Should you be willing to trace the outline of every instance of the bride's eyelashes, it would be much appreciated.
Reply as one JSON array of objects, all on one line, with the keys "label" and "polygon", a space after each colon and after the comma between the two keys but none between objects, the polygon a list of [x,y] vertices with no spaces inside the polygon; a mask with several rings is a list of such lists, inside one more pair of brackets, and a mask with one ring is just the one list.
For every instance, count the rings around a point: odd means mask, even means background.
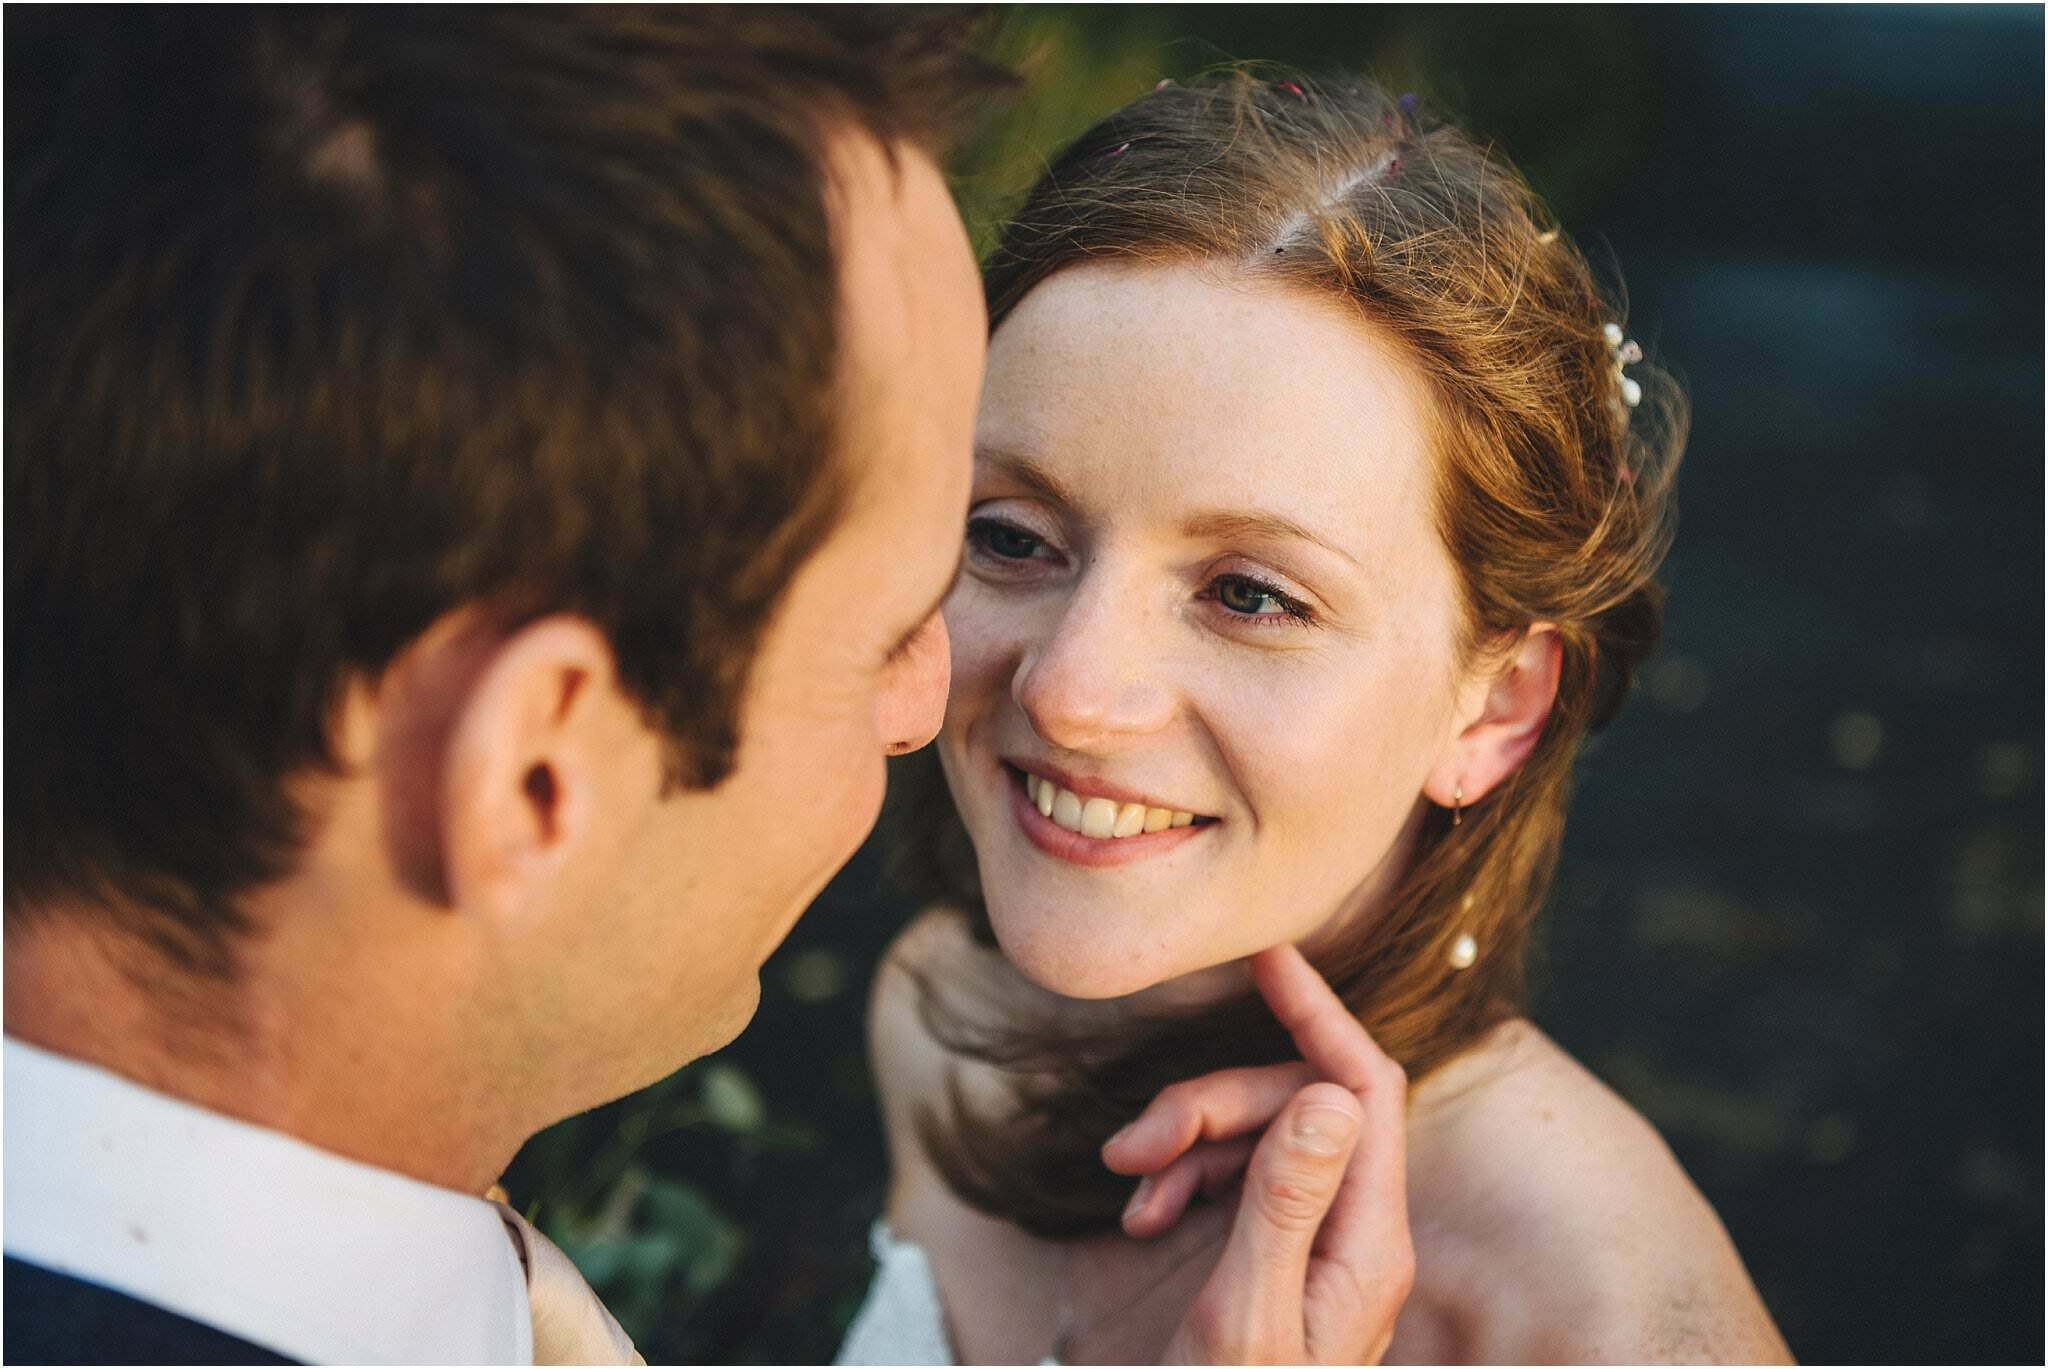
[{"label": "bride's eyelashes", "polygon": [[974,560],[1017,563],[1031,560],[1041,548],[1050,550],[1044,537],[1014,523],[980,514],[967,520],[966,535],[968,556]]},{"label": "bride's eyelashes", "polygon": [[1316,621],[1313,611],[1306,605],[1272,584],[1241,572],[1215,576],[1198,596],[1213,601],[1233,617],[1259,628],[1310,625]]},{"label": "bride's eyelashes", "polygon": [[[1312,626],[1318,621],[1313,609],[1278,586],[1255,575],[1237,571],[1212,576],[1196,597],[1215,606],[1217,613],[1234,627],[1241,625],[1259,630]],[[966,526],[967,556],[984,578],[1018,580],[1034,573],[1036,566],[1059,555],[1047,537],[1009,520],[988,515],[974,515]]]}]

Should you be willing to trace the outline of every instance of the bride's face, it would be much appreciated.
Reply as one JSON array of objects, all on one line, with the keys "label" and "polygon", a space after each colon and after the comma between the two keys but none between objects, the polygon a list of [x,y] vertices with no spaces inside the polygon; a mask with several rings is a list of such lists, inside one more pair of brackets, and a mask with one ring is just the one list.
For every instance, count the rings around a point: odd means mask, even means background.
[{"label": "bride's face", "polygon": [[1093,264],[1061,271],[1028,294],[991,339],[963,576],[944,610],[953,641],[953,690],[939,748],[949,783],[976,849],[992,924],[1009,959],[1040,985],[1077,998],[1123,995],[1290,940],[1313,940],[1373,914],[1406,860],[1424,805],[1424,780],[1448,764],[1467,678],[1460,669],[1455,572],[1435,527],[1429,401],[1420,373],[1393,346],[1337,304],[1282,287],[1180,267]]}]

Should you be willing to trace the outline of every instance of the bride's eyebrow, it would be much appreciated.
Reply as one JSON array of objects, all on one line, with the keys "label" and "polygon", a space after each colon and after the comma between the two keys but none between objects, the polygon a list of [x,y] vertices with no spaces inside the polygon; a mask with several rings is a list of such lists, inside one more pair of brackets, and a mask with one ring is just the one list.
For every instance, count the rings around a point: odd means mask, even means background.
[{"label": "bride's eyebrow", "polygon": [[1330,551],[1355,567],[1364,569],[1353,555],[1325,537],[1294,521],[1276,513],[1235,510],[1211,510],[1192,515],[1183,525],[1182,532],[1187,537],[1220,540],[1269,540],[1296,539],[1304,540]]},{"label": "bride's eyebrow", "polygon": [[1077,507],[1077,501],[1070,490],[1047,470],[1024,454],[1001,447],[978,446],[975,451],[975,461],[1030,488],[1033,492],[1051,502],[1070,508]]}]

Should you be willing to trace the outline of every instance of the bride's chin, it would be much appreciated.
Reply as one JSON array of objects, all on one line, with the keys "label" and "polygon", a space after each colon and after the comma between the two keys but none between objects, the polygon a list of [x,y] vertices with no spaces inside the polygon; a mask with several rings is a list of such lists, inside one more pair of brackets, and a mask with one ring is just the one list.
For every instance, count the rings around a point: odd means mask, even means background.
[{"label": "bride's chin", "polygon": [[993,907],[989,921],[1005,959],[1029,981],[1041,988],[1064,997],[1085,1000],[1103,1000],[1129,996],[1159,984],[1169,973],[1140,956],[1118,953],[1106,946],[1082,942],[1038,929],[1009,926]]}]

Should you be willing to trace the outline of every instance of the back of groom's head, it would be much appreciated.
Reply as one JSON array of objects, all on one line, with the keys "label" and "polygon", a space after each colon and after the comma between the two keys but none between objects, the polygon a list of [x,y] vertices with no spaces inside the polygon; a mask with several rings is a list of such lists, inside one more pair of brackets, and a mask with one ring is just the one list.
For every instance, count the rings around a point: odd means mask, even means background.
[{"label": "back of groom's head", "polygon": [[452,609],[473,605],[501,630],[564,612],[595,625],[611,645],[620,686],[666,739],[670,783],[710,787],[733,767],[747,670],[782,591],[849,502],[849,480],[834,461],[839,314],[827,134],[846,124],[889,146],[935,147],[990,82],[962,43],[972,15],[845,8],[17,10],[6,18],[7,300],[6,900],[9,935],[53,906],[93,909],[189,972],[229,976],[243,895],[286,872],[315,821],[293,780],[337,770],[334,711],[349,681],[373,678]]}]

